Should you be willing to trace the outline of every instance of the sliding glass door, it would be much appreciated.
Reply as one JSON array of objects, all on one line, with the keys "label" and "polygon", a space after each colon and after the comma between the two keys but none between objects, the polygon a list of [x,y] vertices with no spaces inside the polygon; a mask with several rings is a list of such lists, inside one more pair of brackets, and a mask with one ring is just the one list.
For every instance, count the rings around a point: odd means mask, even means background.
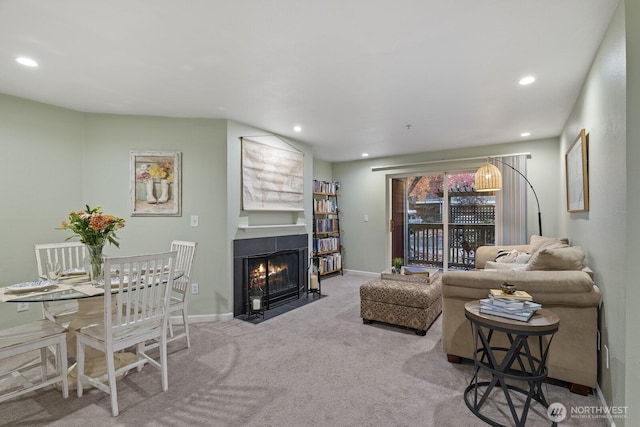
[{"label": "sliding glass door", "polygon": [[448,222],[449,250],[448,269],[473,269],[475,262],[475,252],[477,247],[488,244],[494,244],[495,238],[495,198],[492,194],[475,192],[475,173],[460,173],[456,174],[448,174],[447,179],[449,183],[448,192]]},{"label": "sliding glass door", "polygon": [[443,220],[444,210],[444,198],[442,193],[443,175],[429,175],[427,176],[416,176],[407,178],[407,208],[406,212],[407,220],[407,257],[406,262],[411,265],[416,264],[442,267],[444,260],[445,248]]},{"label": "sliding glass door", "polygon": [[415,176],[406,178],[406,206],[404,226],[405,246],[405,263],[452,269],[472,269],[475,261],[475,250],[478,246],[495,243],[495,197],[487,193],[477,193],[474,189],[475,171],[455,173]]}]

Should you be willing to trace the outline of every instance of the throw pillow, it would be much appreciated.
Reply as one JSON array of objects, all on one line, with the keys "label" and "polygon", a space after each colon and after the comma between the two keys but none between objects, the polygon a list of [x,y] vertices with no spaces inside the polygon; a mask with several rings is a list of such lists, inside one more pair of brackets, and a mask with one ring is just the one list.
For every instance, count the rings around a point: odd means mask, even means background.
[{"label": "throw pillow", "polygon": [[[569,246],[564,243],[556,242],[548,243],[540,248],[534,253],[532,253],[531,257],[528,263],[528,270],[536,269],[540,270],[540,269],[544,270],[545,260],[547,260],[548,256],[540,261],[537,260],[542,254],[543,250],[548,249],[557,249],[568,248]],[[542,267],[535,267],[539,265]]]},{"label": "throw pillow", "polygon": [[507,263],[491,261],[485,261],[485,271],[498,270],[526,270],[528,265],[526,264],[511,263]]},{"label": "throw pillow", "polygon": [[527,253],[521,252],[517,250],[499,249],[497,253],[496,257],[494,261],[500,263],[513,263],[524,264],[528,262],[531,256]]},{"label": "throw pillow", "polygon": [[526,264],[527,261],[529,261],[530,255],[525,252],[521,252],[515,249],[500,249],[494,261],[497,262],[507,264],[515,263],[522,264]]},{"label": "throw pillow", "polygon": [[554,247],[551,245],[540,250],[536,255],[532,257],[530,261],[527,265],[527,270],[550,270],[554,271],[561,270],[581,270],[584,266],[583,262],[585,255],[580,246],[570,247]]},{"label": "throw pillow", "polygon": [[532,235],[530,241],[529,253],[533,258],[538,251],[547,246],[553,244],[559,243],[563,244],[568,247],[569,243],[569,238],[556,238],[534,235]]},{"label": "throw pillow", "polygon": [[518,250],[499,249],[497,253],[494,261],[500,263],[513,263],[518,254]]}]

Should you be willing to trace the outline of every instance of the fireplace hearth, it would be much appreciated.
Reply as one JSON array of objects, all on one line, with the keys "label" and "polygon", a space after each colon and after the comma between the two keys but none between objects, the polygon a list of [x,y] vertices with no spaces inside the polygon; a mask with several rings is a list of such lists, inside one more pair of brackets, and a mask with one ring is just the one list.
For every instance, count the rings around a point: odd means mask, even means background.
[{"label": "fireplace hearth", "polygon": [[234,317],[245,316],[251,313],[253,307],[250,302],[250,294],[262,296],[262,309],[268,311],[280,306],[300,299],[302,295],[306,296],[307,282],[308,247],[308,234],[234,240]]}]

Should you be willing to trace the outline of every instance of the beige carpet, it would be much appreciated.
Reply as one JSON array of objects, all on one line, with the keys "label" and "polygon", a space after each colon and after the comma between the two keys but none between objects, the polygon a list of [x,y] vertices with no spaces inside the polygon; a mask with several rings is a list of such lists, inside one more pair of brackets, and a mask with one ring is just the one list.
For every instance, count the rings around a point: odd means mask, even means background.
[{"label": "beige carpet", "polygon": [[[440,343],[441,316],[423,338],[412,331],[380,324],[364,325],[359,317],[359,285],[369,280],[371,276],[346,273],[323,281],[323,292],[327,297],[257,325],[238,320],[224,322],[192,325],[192,348],[186,350],[182,342],[171,344],[169,391],[162,393],[158,371],[147,365],[141,373],[132,373],[118,383],[120,414],[116,419],[110,416],[109,396],[96,390],[89,391],[81,399],[73,395],[65,401],[56,390],[41,391],[0,405],[0,425],[13,426],[210,426],[374,426],[481,426],[486,425],[472,415],[464,403],[462,393],[472,375],[472,364],[451,365],[447,362]],[[547,385],[549,402],[559,402],[568,407],[601,406],[597,397],[573,395],[563,387]],[[530,415],[528,426],[550,425],[544,410],[535,408]],[[600,426],[607,425],[604,419],[570,419],[560,425]],[[505,407],[497,402],[488,409],[497,417],[507,414]]]}]

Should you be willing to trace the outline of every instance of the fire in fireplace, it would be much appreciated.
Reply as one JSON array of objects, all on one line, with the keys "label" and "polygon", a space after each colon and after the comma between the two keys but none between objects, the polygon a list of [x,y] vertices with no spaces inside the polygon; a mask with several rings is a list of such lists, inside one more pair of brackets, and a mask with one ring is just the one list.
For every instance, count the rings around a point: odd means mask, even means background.
[{"label": "fire in fireplace", "polygon": [[263,296],[264,309],[267,310],[281,302],[295,298],[300,298],[300,294],[301,288],[299,270],[300,254],[300,250],[288,250],[265,255],[253,256],[245,258],[245,279],[247,294],[247,312],[250,313],[251,309],[249,306],[249,295],[254,295],[257,293]]}]

